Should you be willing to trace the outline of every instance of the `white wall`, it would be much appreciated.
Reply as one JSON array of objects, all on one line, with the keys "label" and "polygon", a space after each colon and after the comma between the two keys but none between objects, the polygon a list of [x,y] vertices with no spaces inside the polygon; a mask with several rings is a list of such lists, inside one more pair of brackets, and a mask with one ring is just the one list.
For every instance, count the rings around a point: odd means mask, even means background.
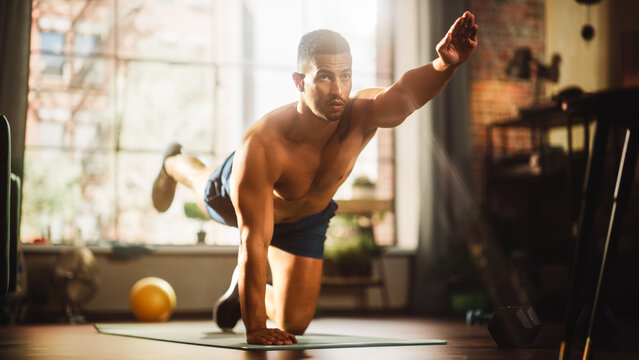
[{"label": "white wall", "polygon": [[573,0],[546,0],[545,5],[546,27],[546,57],[545,62],[549,62],[551,55],[555,53],[561,55],[560,76],[559,81],[555,84],[547,83],[547,93],[552,94],[568,86],[579,86],[585,91],[590,92],[607,89],[610,85],[609,63],[610,59],[609,24],[610,12],[610,1],[603,1],[598,4],[590,6],[590,24],[595,28],[595,37],[588,43],[581,38],[581,27],[587,23],[587,6],[580,4]]}]

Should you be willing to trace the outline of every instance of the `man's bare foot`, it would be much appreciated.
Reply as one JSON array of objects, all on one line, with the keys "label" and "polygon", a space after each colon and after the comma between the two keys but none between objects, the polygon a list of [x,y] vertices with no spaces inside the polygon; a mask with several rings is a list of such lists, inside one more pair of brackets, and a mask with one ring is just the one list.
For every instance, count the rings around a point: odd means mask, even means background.
[{"label": "man's bare foot", "polygon": [[155,209],[159,212],[165,212],[170,206],[174,197],[177,183],[166,171],[164,166],[166,159],[172,156],[180,154],[182,151],[182,146],[177,143],[172,143],[165,150],[160,171],[153,184],[152,193],[152,199]]}]

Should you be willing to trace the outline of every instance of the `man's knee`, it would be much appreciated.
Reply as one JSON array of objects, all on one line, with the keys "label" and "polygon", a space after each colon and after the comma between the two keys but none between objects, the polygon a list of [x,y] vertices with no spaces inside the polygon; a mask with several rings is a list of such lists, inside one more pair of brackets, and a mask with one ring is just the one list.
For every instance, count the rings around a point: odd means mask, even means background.
[{"label": "man's knee", "polygon": [[310,320],[306,321],[306,320],[302,321],[298,320],[299,321],[285,321],[282,325],[282,330],[295,335],[303,335],[307,328],[310,322]]},{"label": "man's knee", "polygon": [[312,319],[313,314],[305,314],[304,311],[299,311],[294,314],[288,314],[281,319],[280,324],[280,328],[283,330],[296,335],[302,335],[305,331],[310,323]]}]

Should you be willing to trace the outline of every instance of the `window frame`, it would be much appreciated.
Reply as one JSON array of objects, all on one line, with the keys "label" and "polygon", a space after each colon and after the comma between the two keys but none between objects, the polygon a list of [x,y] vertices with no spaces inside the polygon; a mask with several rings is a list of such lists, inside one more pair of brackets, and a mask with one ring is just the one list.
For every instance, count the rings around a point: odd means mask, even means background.
[{"label": "window frame", "polygon": [[[63,51],[63,54],[55,54],[64,59],[62,67],[68,62],[78,59],[88,59],[103,58],[115,61],[114,67],[120,66],[120,64],[128,62],[151,62],[156,61],[168,63],[181,63],[176,61],[153,59],[140,59],[123,57],[119,57],[116,52],[113,54],[96,54],[91,51],[83,51],[77,52],[75,37],[72,41],[73,52]],[[105,156],[112,156],[116,157],[123,153],[132,153],[134,154],[148,152],[145,150],[127,149],[117,148],[113,149],[109,148],[95,148],[94,151],[102,151]],[[215,81],[217,82],[219,64],[190,61],[181,62],[187,66],[210,66],[215,69]],[[243,107],[245,112],[242,117],[248,121],[254,118],[254,102],[249,102],[250,106]],[[242,88],[244,98],[251,98],[253,95],[253,89],[245,84]],[[72,145],[67,147],[61,146],[60,151],[83,151],[83,148],[76,145]],[[36,146],[25,144],[25,150],[45,150],[51,146]],[[387,70],[382,76],[382,81],[387,81],[390,77],[390,71]],[[251,43],[253,40],[251,36],[244,34],[245,42]],[[113,175],[117,183],[118,174],[118,170],[115,169]],[[41,56],[50,55],[47,51],[39,51]],[[246,64],[242,63],[233,64],[246,69]],[[259,68],[260,64],[255,67],[247,71],[252,71]],[[190,244],[182,245],[166,245],[169,246],[189,246]],[[29,54],[38,53],[38,51],[31,50]],[[53,246],[64,245],[60,243],[54,243]],[[380,78],[379,73],[379,60],[378,63],[378,79]],[[116,195],[115,207],[118,208]],[[99,43],[99,39],[95,38],[95,43]],[[66,37],[63,33],[65,43],[67,41]],[[221,155],[213,153],[213,157]],[[395,235],[392,243],[396,243]],[[212,246],[225,246],[216,244]],[[29,91],[33,90],[30,85]],[[115,213],[116,219],[119,214]],[[381,2],[387,1],[385,0],[378,0]],[[112,35],[117,38],[117,34]],[[389,53],[387,57],[392,57]],[[116,121],[116,126],[120,126]],[[101,237],[99,240],[104,241]],[[386,203],[386,199],[382,202]],[[391,63],[387,58],[388,63]],[[393,211],[392,206],[390,211]],[[114,29],[117,29],[117,25]]]}]

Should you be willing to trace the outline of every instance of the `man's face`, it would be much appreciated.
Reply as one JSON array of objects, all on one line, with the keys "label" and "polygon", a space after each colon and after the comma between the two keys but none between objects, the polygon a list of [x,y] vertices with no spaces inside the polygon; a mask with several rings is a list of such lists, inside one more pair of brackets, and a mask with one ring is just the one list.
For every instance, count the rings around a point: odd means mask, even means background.
[{"label": "man's face", "polygon": [[316,55],[311,63],[304,66],[302,70],[304,74],[302,94],[304,101],[314,114],[319,117],[329,121],[336,121],[340,119],[344,111],[346,104],[349,99],[352,83],[351,77],[352,73],[351,67],[352,63],[351,55],[348,53],[341,53],[337,54],[330,54]]}]

